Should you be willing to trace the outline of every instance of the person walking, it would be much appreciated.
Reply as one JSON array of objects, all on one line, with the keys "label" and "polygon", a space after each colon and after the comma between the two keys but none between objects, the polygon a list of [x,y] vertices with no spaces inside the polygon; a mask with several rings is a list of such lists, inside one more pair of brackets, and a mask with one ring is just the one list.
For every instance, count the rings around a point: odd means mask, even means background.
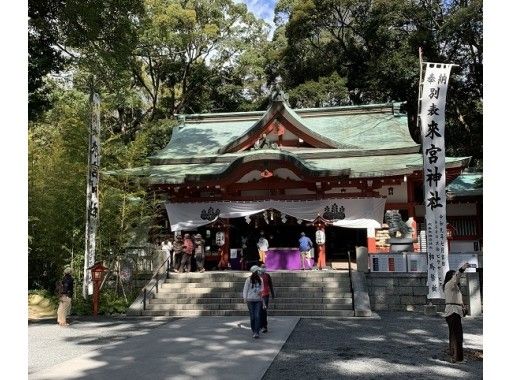
[{"label": "person walking", "polygon": [[273,301],[275,297],[271,276],[267,272],[265,264],[260,265],[260,276],[262,280],[263,286],[261,296],[262,296],[262,300],[261,323],[262,333],[267,333],[268,331],[267,310],[269,306],[269,295],[271,294]]},{"label": "person walking", "polygon": [[450,353],[452,363],[463,361],[463,332],[461,318],[464,316],[463,311],[464,306],[460,289],[460,276],[468,266],[466,262],[458,271],[450,270],[446,273],[443,286],[445,297],[445,318],[448,325],[449,333],[449,355]]},{"label": "person walking", "polygon": [[189,233],[184,234],[183,245],[183,252],[179,269],[179,273],[183,273],[185,269],[187,272],[191,272],[191,259],[193,252],[194,248],[194,244],[191,238]]},{"label": "person walking", "polygon": [[69,323],[67,321],[67,316],[70,314],[72,298],[74,289],[74,280],[71,274],[72,271],[70,267],[66,267],[64,270],[64,275],[61,284],[59,299],[59,304],[57,312],[57,322],[61,327],[69,326]]},{"label": "person walking", "polygon": [[248,307],[250,318],[250,324],[254,339],[258,339],[261,327],[262,294],[263,282],[259,274],[260,267],[255,265],[250,268],[251,276],[246,279],[243,290],[243,298]]},{"label": "person walking", "polygon": [[299,249],[301,257],[301,270],[305,270],[305,261],[306,261],[308,269],[311,270],[312,268],[310,261],[311,257],[311,251],[313,247],[313,244],[310,238],[306,236],[305,232],[301,232],[301,236],[299,240]]},{"label": "person walking", "polygon": [[173,270],[174,272],[178,272],[182,258],[183,250],[184,249],[182,236],[181,235],[177,235],[173,244],[173,251],[174,249],[173,256]]},{"label": "person walking", "polygon": [[260,265],[265,263],[265,255],[269,248],[269,244],[268,240],[264,237],[264,233],[262,230],[260,233],[260,237],[257,243],[257,246],[259,254],[259,261]]},{"label": "person walking", "polygon": [[205,241],[202,237],[201,234],[197,234],[194,236],[195,252],[195,258],[197,266],[197,271],[201,272],[205,272],[204,263],[204,256],[205,252],[204,245]]}]

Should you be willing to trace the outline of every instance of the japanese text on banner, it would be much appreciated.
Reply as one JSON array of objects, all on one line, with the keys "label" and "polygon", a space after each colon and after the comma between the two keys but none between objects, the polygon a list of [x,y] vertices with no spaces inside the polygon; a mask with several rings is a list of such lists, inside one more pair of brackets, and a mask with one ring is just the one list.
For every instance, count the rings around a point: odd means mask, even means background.
[{"label": "japanese text on banner", "polygon": [[426,223],[428,266],[428,299],[444,298],[442,287],[445,275],[449,268],[448,263],[448,247],[446,243],[446,183],[445,160],[445,142],[444,138],[445,124],[445,109],[447,88],[451,68],[451,64],[443,64],[427,63],[422,85],[420,120],[421,126],[422,147],[424,168],[424,200],[426,211]]}]

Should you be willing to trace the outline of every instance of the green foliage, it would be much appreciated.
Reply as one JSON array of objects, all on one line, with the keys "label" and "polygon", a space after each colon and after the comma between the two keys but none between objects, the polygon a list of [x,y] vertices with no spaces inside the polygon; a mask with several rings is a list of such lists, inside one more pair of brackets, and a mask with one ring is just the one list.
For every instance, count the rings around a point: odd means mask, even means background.
[{"label": "green foliage", "polygon": [[99,314],[110,315],[120,314],[124,314],[129,306],[134,300],[135,297],[131,297],[126,300],[123,296],[119,296],[113,290],[107,289],[109,290],[103,290],[100,295]]},{"label": "green foliage", "polygon": [[91,315],[93,314],[92,303],[92,297],[88,297],[85,299],[80,295],[82,294],[76,294],[76,295],[72,300],[71,311],[71,315],[82,316],[86,316]]},{"label": "green foliage", "polygon": [[42,112],[50,108],[51,103],[50,96],[50,89],[45,80],[45,76],[50,73],[56,73],[63,69],[66,60],[60,51],[54,48],[58,40],[58,32],[55,25],[59,8],[62,4],[62,0],[48,0],[44,1],[34,0],[28,0],[28,7],[29,24],[28,33],[28,111],[29,120],[36,120]]},{"label": "green foliage", "polygon": [[[338,73],[345,81],[351,104],[364,104],[398,100],[407,102],[410,130],[417,139],[416,123],[419,69],[418,48],[423,48],[424,61],[454,63],[460,66],[453,70],[448,92],[447,115],[447,154],[458,156],[474,156],[473,164],[477,164],[482,158],[482,119],[483,112],[482,87],[483,53],[482,0],[457,1],[393,0],[279,0],[276,6],[275,18],[279,27],[275,34],[271,55],[278,58],[268,72],[272,81],[279,72],[284,84],[299,105],[298,99],[312,99],[319,96],[319,78]],[[307,107],[313,102],[304,102]],[[284,34],[287,41],[281,41]]]},{"label": "green foliage", "polygon": [[28,181],[29,187],[28,197],[29,213],[29,287],[42,287],[50,290],[57,279],[61,277],[63,267],[71,262],[72,252],[83,252],[83,225],[85,209],[85,188],[88,139],[86,123],[86,105],[85,98],[77,92],[54,93],[54,108],[45,114],[42,122],[30,125],[28,146],[29,156]]},{"label": "green foliage", "polygon": [[319,77],[318,81],[311,80],[299,85],[290,91],[289,92],[289,100],[292,106],[299,108],[322,107],[345,105],[348,101],[348,92],[344,81],[337,73],[333,73],[330,77]]}]

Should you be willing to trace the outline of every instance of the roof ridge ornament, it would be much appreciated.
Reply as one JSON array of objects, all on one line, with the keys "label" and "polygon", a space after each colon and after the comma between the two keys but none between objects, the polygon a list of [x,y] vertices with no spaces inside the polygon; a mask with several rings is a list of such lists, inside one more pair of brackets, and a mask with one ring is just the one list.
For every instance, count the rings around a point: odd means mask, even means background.
[{"label": "roof ridge ornament", "polygon": [[281,84],[281,78],[279,81],[278,78],[274,86],[274,90],[271,95],[271,98],[273,102],[284,102],[288,104],[289,97],[288,94],[283,91]]}]

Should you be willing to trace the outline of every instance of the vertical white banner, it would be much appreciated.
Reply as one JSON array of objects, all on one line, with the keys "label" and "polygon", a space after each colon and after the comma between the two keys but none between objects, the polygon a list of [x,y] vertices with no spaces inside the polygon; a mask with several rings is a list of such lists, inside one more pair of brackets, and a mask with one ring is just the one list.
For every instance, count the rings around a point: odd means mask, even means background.
[{"label": "vertical white banner", "polygon": [[92,266],[95,262],[96,236],[99,214],[99,205],[98,190],[99,176],[100,154],[100,99],[98,94],[93,93],[90,100],[91,106],[91,120],[89,136],[88,173],[87,180],[87,193],[86,216],[85,249],[83,292],[83,297],[85,298],[92,293],[93,288],[91,276],[91,272],[88,268]]},{"label": "vertical white banner", "polygon": [[449,269],[448,258],[448,249],[446,235],[446,183],[445,160],[445,141],[444,137],[445,125],[445,109],[447,89],[451,67],[451,64],[426,63],[426,69],[422,84],[420,115],[423,158],[424,164],[424,201],[426,212],[426,224],[428,267],[428,299],[444,298],[443,288],[444,276]]}]

